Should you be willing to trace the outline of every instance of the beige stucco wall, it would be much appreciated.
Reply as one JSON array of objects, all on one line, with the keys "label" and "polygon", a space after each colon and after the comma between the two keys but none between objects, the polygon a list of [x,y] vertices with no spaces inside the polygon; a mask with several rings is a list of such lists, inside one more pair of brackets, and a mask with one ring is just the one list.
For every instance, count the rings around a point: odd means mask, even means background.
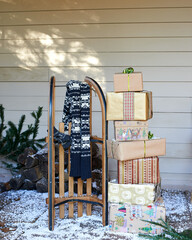
[{"label": "beige stucco wall", "polygon": [[[162,179],[162,184],[185,185],[189,188],[192,184],[192,104],[192,1],[188,0],[156,1],[152,0],[140,1],[113,0],[97,1],[84,0],[74,1],[67,0],[51,1],[36,0],[32,1],[10,0],[12,1],[0,1],[0,101],[6,109],[6,120],[17,122],[22,114],[26,114],[26,124],[31,123],[30,111],[36,110],[38,106],[43,106],[44,111],[41,121],[40,135],[44,137],[47,133],[48,84],[51,75],[55,75],[57,82],[64,83],[71,79],[83,80],[86,74],[99,82],[105,92],[113,90],[113,74],[120,71],[128,66],[133,66],[136,71],[142,71],[144,79],[144,89],[153,91],[154,118],[149,121],[150,130],[156,135],[167,139],[167,155],[161,158],[160,168]],[[56,123],[61,121],[62,112],[65,90],[60,88],[56,90]],[[101,134],[100,110],[97,97],[94,97],[94,134]],[[110,161],[110,175],[116,175],[116,161]],[[110,121],[109,137],[113,138],[113,125]]]}]

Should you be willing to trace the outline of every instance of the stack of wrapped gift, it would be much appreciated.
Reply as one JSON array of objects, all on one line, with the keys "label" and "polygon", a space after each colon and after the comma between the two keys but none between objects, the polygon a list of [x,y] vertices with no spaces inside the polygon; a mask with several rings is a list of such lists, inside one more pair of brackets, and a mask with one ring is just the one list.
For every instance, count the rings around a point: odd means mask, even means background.
[{"label": "stack of wrapped gift", "polygon": [[161,217],[165,221],[165,209],[163,200],[161,196],[159,162],[158,156],[165,155],[166,147],[165,139],[158,138],[152,139],[148,139],[148,119],[152,118],[153,114],[152,105],[152,92],[148,91],[143,91],[143,82],[142,73],[135,73],[132,67],[129,73],[114,74],[114,92],[108,92],[106,97],[107,101],[107,120],[113,120],[115,129],[115,140],[107,140],[107,147],[108,157],[118,160],[118,183],[109,182],[108,187],[108,199],[110,203],[109,218],[109,227],[111,231],[119,232],[159,234],[163,231],[161,227],[141,220],[158,222]]}]

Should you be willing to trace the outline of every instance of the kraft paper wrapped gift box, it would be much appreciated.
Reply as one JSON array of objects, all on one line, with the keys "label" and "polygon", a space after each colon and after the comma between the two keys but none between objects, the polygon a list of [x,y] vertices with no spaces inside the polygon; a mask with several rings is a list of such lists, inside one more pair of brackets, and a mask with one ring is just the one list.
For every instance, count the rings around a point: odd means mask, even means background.
[{"label": "kraft paper wrapped gift box", "polygon": [[145,91],[141,92],[129,92],[119,93],[111,92],[107,92],[106,96],[107,110],[107,120],[147,120],[151,118],[153,114],[152,109],[152,92],[148,91]]},{"label": "kraft paper wrapped gift box", "polygon": [[120,141],[137,140],[144,140],[148,139],[148,121],[114,121],[115,131],[116,140]]},{"label": "kraft paper wrapped gift box", "polygon": [[118,73],[114,74],[114,92],[118,92],[135,91],[142,91],[143,89],[143,77],[141,72],[135,72],[127,74],[123,73]]},{"label": "kraft paper wrapped gift box", "polygon": [[160,183],[160,179],[159,162],[159,158],[157,157],[151,157],[149,158],[145,158],[132,160],[124,161],[118,161],[118,183],[123,184],[132,184],[151,183],[156,184]]},{"label": "kraft paper wrapped gift box", "polygon": [[143,220],[151,221],[160,223],[159,219],[161,218],[165,221],[166,216],[166,212],[163,200],[164,199],[160,198],[155,203],[147,206],[135,205],[130,205],[126,203],[124,204],[110,204],[109,211],[109,230],[115,232],[135,233],[150,234],[154,235],[163,233],[163,229],[159,226],[149,223],[142,221]]},{"label": "kraft paper wrapped gift box", "polygon": [[139,141],[125,141],[107,140],[107,149],[108,157],[114,159],[123,161],[136,159],[149,157],[158,156],[162,156],[166,154],[166,141],[163,137],[159,139],[155,139]]},{"label": "kraft paper wrapped gift box", "polygon": [[161,193],[161,189],[160,184],[120,184],[109,182],[108,185],[108,200],[109,202],[120,203],[124,203],[135,204],[146,205],[151,204],[157,200],[160,197]]}]

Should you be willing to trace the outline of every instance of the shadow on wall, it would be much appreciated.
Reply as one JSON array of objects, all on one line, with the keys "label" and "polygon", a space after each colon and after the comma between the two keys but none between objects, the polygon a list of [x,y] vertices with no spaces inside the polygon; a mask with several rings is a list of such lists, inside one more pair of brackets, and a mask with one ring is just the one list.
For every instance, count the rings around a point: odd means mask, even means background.
[{"label": "shadow on wall", "polygon": [[[106,90],[106,77],[104,71],[100,66],[105,65],[98,54],[107,46],[102,46],[95,38],[100,30],[100,28],[97,24],[93,26],[88,23],[98,23],[100,19],[93,11],[51,11],[41,11],[28,7],[23,10],[20,0],[16,8],[17,1],[3,1],[10,6],[10,11],[0,12],[0,19],[1,24],[0,35],[0,80],[4,81],[25,82],[25,84],[18,84],[24,88],[20,95],[14,93],[15,99],[19,99],[21,103],[21,108],[15,105],[11,110],[25,109],[32,108],[35,104],[44,106],[43,120],[41,122],[40,136],[46,134],[47,124],[47,111],[47,99],[44,92],[38,91],[36,99],[33,99],[33,92],[38,86],[35,82],[43,82],[48,81],[53,74],[56,78],[56,81],[66,82],[72,79],[84,80],[84,76],[89,76],[99,81],[104,91]],[[58,89],[56,95],[58,100],[64,97],[64,89]],[[98,102],[96,99],[94,107],[95,112],[100,111],[96,105]],[[57,115],[61,115],[62,107],[59,106],[61,110],[56,109]],[[5,97],[12,95],[12,91],[8,91]],[[26,87],[32,88],[30,94]],[[63,98],[59,104],[63,106]],[[0,5],[0,10],[3,4],[1,0]],[[26,84],[26,82],[31,82],[31,85]],[[32,98],[33,104],[29,103]],[[42,84],[38,85],[40,86],[46,86]],[[97,121],[95,125],[99,125]],[[40,2],[42,7],[42,0]],[[97,126],[96,132],[99,127]],[[58,105],[58,101],[55,102]]]},{"label": "shadow on wall", "polygon": [[[63,75],[67,80],[80,78],[82,81],[87,74],[93,78],[97,77],[105,89],[105,75],[103,70],[99,67],[104,65],[100,58],[98,53],[95,49],[96,40],[92,41],[87,40],[87,38],[98,35],[99,30],[99,26],[97,25],[92,28],[86,23],[96,23],[99,21],[99,17],[93,12],[90,14],[82,10],[77,13],[81,20],[78,21],[78,16],[74,17],[75,12],[67,11],[48,11],[22,12],[9,12],[1,13],[0,16],[2,26],[2,30],[0,30],[0,54],[3,54],[0,60],[0,66],[5,68],[14,67],[25,69],[27,71],[32,71],[36,68],[46,68],[48,71],[48,79],[52,75],[56,75],[56,79],[63,82]],[[12,1],[3,1],[10,4],[16,4]],[[87,35],[87,27],[89,32]]]}]

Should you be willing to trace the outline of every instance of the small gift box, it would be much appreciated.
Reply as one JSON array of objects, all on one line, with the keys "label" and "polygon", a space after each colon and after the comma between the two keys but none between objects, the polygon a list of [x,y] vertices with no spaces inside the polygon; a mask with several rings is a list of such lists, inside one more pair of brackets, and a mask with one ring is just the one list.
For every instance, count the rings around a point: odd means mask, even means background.
[{"label": "small gift box", "polygon": [[131,205],[126,203],[122,204],[110,204],[109,211],[109,230],[114,232],[135,233],[150,234],[155,235],[163,233],[163,229],[161,226],[155,225],[151,223],[142,221],[143,220],[154,221],[152,222],[162,223],[158,220],[161,218],[165,221],[166,216],[166,212],[163,200],[164,199],[160,198],[153,204],[145,206],[137,205]]},{"label": "small gift box", "polygon": [[132,184],[151,183],[156,184],[160,183],[160,179],[159,162],[159,158],[157,157],[151,157],[149,158],[137,159],[133,160],[123,161],[118,161],[118,183],[123,184]]},{"label": "small gift box", "polygon": [[161,193],[161,191],[160,184],[120,184],[108,182],[108,201],[110,202],[119,203],[123,203],[136,204],[145,205],[152,204],[156,199],[160,197]]},{"label": "small gift box", "polygon": [[122,93],[108,92],[106,96],[107,108],[107,120],[147,120],[151,118],[152,118],[152,92],[148,91],[145,91],[141,92],[126,92]]},{"label": "small gift box", "polygon": [[108,157],[114,159],[123,161],[136,159],[149,157],[165,155],[166,151],[166,139],[160,138],[161,139],[156,139],[137,141],[125,141],[127,142],[112,140],[107,140],[107,149]]},{"label": "small gift box", "polygon": [[148,122],[146,121],[116,121],[114,122],[115,128],[115,132],[116,140],[120,141],[137,140],[144,140],[148,139]]},{"label": "small gift box", "polygon": [[143,89],[143,80],[142,73],[140,72],[135,72],[131,73],[128,73],[130,74],[124,73],[118,73],[114,74],[114,92],[119,92],[136,91],[142,91]]}]

